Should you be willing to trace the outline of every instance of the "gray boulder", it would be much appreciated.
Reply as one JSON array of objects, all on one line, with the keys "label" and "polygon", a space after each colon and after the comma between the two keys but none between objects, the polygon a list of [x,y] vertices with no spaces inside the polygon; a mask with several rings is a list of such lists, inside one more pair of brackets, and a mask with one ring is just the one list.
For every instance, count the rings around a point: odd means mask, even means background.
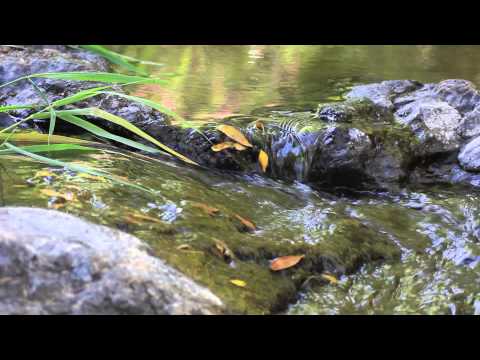
[{"label": "gray boulder", "polygon": [[459,130],[459,135],[464,138],[467,139],[480,135],[480,105],[469,112],[465,114],[460,125]]},{"label": "gray boulder", "polygon": [[57,211],[31,208],[8,208],[0,208],[0,308],[0,313],[5,314],[215,314],[223,311],[222,302],[207,289],[202,287],[167,265],[161,260],[148,254],[148,247],[137,238],[122,232],[97,225]]},{"label": "gray boulder", "polygon": [[465,145],[462,149],[458,156],[458,160],[463,169],[470,171],[480,171],[480,137],[477,137]]},{"label": "gray boulder", "polygon": [[419,82],[408,80],[392,80],[388,81],[385,81],[378,83],[356,86],[346,95],[346,99],[369,99],[376,105],[384,110],[389,111],[393,109],[394,105],[392,101],[394,97],[401,95],[401,94],[415,90],[423,86]]},{"label": "gray boulder", "polygon": [[409,127],[416,136],[418,140],[417,154],[420,156],[427,156],[439,153],[444,153],[453,151],[459,148],[462,140],[458,133],[458,129],[462,119],[460,113],[446,102],[430,98],[424,98],[405,105],[399,108],[395,113],[395,117],[398,122]]}]

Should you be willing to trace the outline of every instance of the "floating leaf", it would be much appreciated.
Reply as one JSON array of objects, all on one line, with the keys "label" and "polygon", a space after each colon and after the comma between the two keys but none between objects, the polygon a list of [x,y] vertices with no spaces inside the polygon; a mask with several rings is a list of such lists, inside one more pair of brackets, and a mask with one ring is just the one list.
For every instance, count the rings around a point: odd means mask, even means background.
[{"label": "floating leaf", "polygon": [[239,220],[243,226],[247,231],[254,231],[257,229],[255,224],[251,221],[244,218],[237,214],[234,214],[235,218]]},{"label": "floating leaf", "polygon": [[234,279],[230,280],[230,282],[231,283],[236,286],[241,287],[246,287],[247,283],[245,281],[238,279]]},{"label": "floating leaf", "polygon": [[191,205],[194,207],[199,208],[201,209],[209,215],[212,216],[219,212],[219,209],[212,207],[206,204],[196,202]]},{"label": "floating leaf", "polygon": [[263,172],[265,172],[268,166],[269,159],[267,154],[265,151],[261,150],[260,149],[258,160],[261,168]]},{"label": "floating leaf", "polygon": [[248,147],[252,147],[252,146],[245,136],[240,132],[240,130],[232,126],[228,125],[221,125],[217,127],[217,131],[218,130],[223,133],[230,138],[234,140],[244,146]]},{"label": "floating leaf", "polygon": [[330,283],[335,285],[338,284],[338,281],[336,277],[332,275],[328,274],[321,274],[321,277],[326,280],[330,282]]},{"label": "floating leaf", "polygon": [[278,271],[286,269],[294,266],[300,262],[305,256],[306,255],[292,255],[290,256],[286,256],[278,257],[272,260],[270,264],[270,269],[274,271]]}]

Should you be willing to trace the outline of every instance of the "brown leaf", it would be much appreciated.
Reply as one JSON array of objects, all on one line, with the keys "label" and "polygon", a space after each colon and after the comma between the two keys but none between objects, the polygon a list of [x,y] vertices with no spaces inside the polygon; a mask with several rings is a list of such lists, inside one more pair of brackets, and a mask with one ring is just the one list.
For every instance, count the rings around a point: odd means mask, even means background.
[{"label": "brown leaf", "polygon": [[217,131],[218,130],[223,133],[230,138],[234,140],[244,146],[248,147],[252,147],[252,146],[245,136],[240,132],[240,130],[232,126],[228,125],[221,125],[217,127]]},{"label": "brown leaf", "polygon": [[302,260],[305,256],[306,255],[292,255],[290,256],[286,256],[278,257],[272,260],[270,264],[270,269],[274,271],[278,271],[286,269],[294,266]]},{"label": "brown leaf", "polygon": [[136,219],[143,220],[147,221],[152,222],[163,224],[163,223],[160,219],[149,216],[144,214],[136,213],[130,213],[129,215],[132,217]]},{"label": "brown leaf", "polygon": [[244,218],[237,214],[234,214],[235,218],[237,218],[241,223],[247,231],[254,231],[257,229],[255,224],[251,221]]},{"label": "brown leaf", "polygon": [[191,205],[194,207],[202,209],[204,212],[211,216],[213,216],[219,212],[219,209],[215,208],[203,203],[195,202]]},{"label": "brown leaf", "polygon": [[263,172],[265,172],[268,166],[269,159],[267,154],[265,151],[261,150],[260,149],[258,160],[260,165]]},{"label": "brown leaf", "polygon": [[260,130],[264,131],[264,126],[263,122],[262,122],[259,120],[258,119],[255,123],[255,127]]},{"label": "brown leaf", "polygon": [[190,245],[186,244],[181,244],[183,245],[179,245],[176,249],[181,250],[192,250],[192,247]]}]

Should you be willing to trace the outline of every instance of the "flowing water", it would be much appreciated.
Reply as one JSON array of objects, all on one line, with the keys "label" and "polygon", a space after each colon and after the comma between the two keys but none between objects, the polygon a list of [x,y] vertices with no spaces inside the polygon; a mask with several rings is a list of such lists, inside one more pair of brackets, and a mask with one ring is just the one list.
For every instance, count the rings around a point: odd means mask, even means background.
[{"label": "flowing water", "polygon": [[[290,314],[480,314],[480,191],[458,187],[406,188],[397,193],[368,193],[346,196],[324,193],[297,182],[289,183],[256,176],[237,176],[187,167],[167,160],[155,160],[123,151],[122,155],[101,151],[92,153],[51,155],[62,160],[83,163],[107,170],[154,191],[150,193],[116,184],[104,179],[84,176],[14,156],[0,159],[0,206],[17,205],[56,208],[108,226],[120,228],[147,241],[160,256],[196,280],[208,286],[238,312],[263,313],[276,310]],[[310,110],[320,102],[335,101],[353,84],[407,78],[425,82],[453,78],[464,78],[480,85],[480,47],[470,46],[121,46],[112,46],[117,51],[142,59],[165,63],[163,67],[149,67],[150,71],[175,72],[168,87],[141,86],[135,92],[161,102],[188,119],[202,121],[269,111],[277,108]],[[365,245],[372,247],[352,261],[359,263],[339,275],[338,284],[327,282],[314,275],[302,282],[301,291],[289,307],[274,305],[295,291],[287,278],[296,274],[273,274],[268,268],[268,260],[275,254],[291,255],[295,250],[329,252],[348,258],[362,251],[346,239],[356,239],[363,230],[366,235]],[[233,261],[226,261],[215,253],[219,240],[237,255]],[[255,223],[257,232],[247,232],[238,215]],[[242,279],[247,285],[243,288],[231,285],[231,279]]]}]

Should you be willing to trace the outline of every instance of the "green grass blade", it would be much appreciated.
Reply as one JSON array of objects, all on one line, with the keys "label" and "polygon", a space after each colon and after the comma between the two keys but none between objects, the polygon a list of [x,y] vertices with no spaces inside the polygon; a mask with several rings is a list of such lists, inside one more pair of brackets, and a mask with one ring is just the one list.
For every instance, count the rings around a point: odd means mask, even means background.
[{"label": "green grass blade", "polygon": [[[59,116],[64,114],[83,115],[91,116],[100,118],[111,122],[123,127],[128,130],[149,141],[153,143],[165,151],[186,162],[194,165],[198,165],[197,163],[191,160],[167,146],[161,143],[157,140],[123,118],[107,112],[98,108],[86,108],[82,109],[78,109],[59,111],[57,113]],[[40,113],[35,116],[35,118],[45,118],[45,113]]]},{"label": "green grass blade", "polygon": [[66,113],[60,113],[59,116],[62,119],[72,124],[82,128],[98,136],[118,142],[140,150],[145,151],[151,153],[158,153],[161,151],[154,148],[126,138],[119,136],[113,134],[97,126],[86,120],[80,118],[74,115]]},{"label": "green grass blade", "polygon": [[64,80],[84,81],[102,82],[116,84],[123,84],[137,82],[159,84],[164,85],[168,83],[166,80],[162,79],[128,75],[104,72],[86,72],[79,71],[77,72],[62,72],[40,73],[33,74],[21,77],[6,83],[0,85],[0,88],[10,85],[19,81],[31,78],[44,78]]},{"label": "green grass blade", "polygon": [[[22,146],[21,148],[32,153],[45,152],[68,151],[98,151],[98,149],[79,145],[69,144],[52,144],[50,145],[36,145]],[[0,150],[0,155],[7,154],[11,154],[16,152],[10,148],[5,150]]]},{"label": "green grass blade", "polygon": [[117,53],[107,49],[105,47],[98,45],[80,45],[80,47],[90,51],[98,54],[105,58],[111,62],[124,68],[132,72],[139,74],[143,76],[148,76],[148,73],[140,69],[128,62],[125,58],[121,56]]},{"label": "green grass blade", "polygon": [[93,168],[78,165],[64,162],[57,160],[48,158],[28,151],[19,147],[17,147],[9,143],[6,143],[5,146],[11,150],[17,153],[47,164],[51,166],[57,166],[61,167],[77,172],[82,172],[90,174],[96,176],[104,177],[109,179],[120,184],[135,188],[146,192],[153,193],[153,191],[142,186],[131,183],[120,179],[109,173],[105,171]]},{"label": "green grass blade", "polygon": [[184,118],[177,114],[173,111],[158,103],[144,98],[128,95],[112,91],[98,91],[101,93],[114,95],[125,98],[132,101],[136,102],[141,103],[150,107],[166,114],[180,121],[184,122],[186,121]]},{"label": "green grass blade", "polygon": [[[29,133],[8,134],[4,133],[0,134],[0,140],[4,140],[8,138],[15,142],[34,143],[46,143],[48,140],[48,135],[35,132],[27,132]],[[52,143],[63,143],[85,145],[100,145],[102,144],[90,141],[69,137],[56,135],[52,135],[51,139],[50,139]]]},{"label": "green grass blade", "polygon": [[43,91],[29,78],[28,81],[31,83],[35,90],[44,101],[46,104],[50,114],[49,130],[48,135],[48,143],[50,146],[50,139],[53,134],[56,122],[56,114],[50,102]]},{"label": "green grass blade", "polygon": [[37,107],[33,105],[9,105],[7,106],[0,106],[0,112],[6,112],[14,110],[25,109],[31,109]]}]

